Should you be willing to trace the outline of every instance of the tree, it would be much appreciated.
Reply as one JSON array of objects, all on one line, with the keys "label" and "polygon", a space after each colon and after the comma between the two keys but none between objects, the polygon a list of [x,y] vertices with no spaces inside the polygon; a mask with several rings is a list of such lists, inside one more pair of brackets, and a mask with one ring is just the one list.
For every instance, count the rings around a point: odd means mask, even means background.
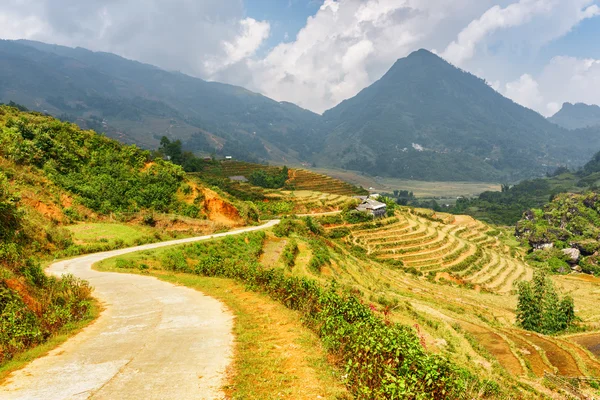
[{"label": "tree", "polygon": [[166,136],[162,136],[160,143],[159,152],[167,156],[170,161],[178,165],[182,165],[184,160],[184,155],[182,149],[182,144],[180,140],[178,140],[171,142]]},{"label": "tree", "polygon": [[561,299],[552,282],[543,271],[535,272],[535,274],[532,282],[520,282],[518,290],[517,324],[524,329],[545,334],[552,334],[562,332],[570,328],[576,320],[573,300],[570,296],[566,296]]}]

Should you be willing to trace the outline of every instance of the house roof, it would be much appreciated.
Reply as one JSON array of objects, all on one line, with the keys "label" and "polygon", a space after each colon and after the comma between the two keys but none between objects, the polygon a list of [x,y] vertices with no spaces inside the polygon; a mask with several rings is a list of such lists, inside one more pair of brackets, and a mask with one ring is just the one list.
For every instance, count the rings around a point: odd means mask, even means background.
[{"label": "house roof", "polygon": [[386,207],[386,204],[372,199],[367,199],[362,202],[356,209],[360,211],[365,210],[378,210]]},{"label": "house roof", "polygon": [[242,176],[230,176],[229,179],[233,181],[246,182],[248,182],[248,179],[246,177]]}]

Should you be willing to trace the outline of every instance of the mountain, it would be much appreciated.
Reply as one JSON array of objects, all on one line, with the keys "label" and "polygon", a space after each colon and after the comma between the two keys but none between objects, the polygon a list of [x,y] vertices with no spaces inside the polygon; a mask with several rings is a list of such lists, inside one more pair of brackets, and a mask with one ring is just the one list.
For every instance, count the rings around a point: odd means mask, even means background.
[{"label": "mountain", "polygon": [[500,95],[482,80],[453,66],[431,52],[420,50],[399,61],[378,81],[324,114],[327,135],[325,151],[320,158],[320,162],[379,175],[412,179],[481,181],[488,180],[503,180],[512,181],[541,174],[559,164],[580,165],[600,147],[599,137],[589,138],[588,145],[582,132],[571,133],[549,122],[536,112],[523,107]]},{"label": "mountain", "polygon": [[289,103],[276,101],[239,87],[207,81],[133,61],[111,54],[28,41],[0,41],[0,102],[14,101],[25,106],[76,122],[83,127],[97,130],[125,142],[134,143],[147,148],[156,148],[162,135],[183,140],[185,148],[192,151],[208,153],[214,152],[252,160],[268,160],[285,161],[309,158],[318,147],[317,127],[320,116]]},{"label": "mountain", "polygon": [[86,129],[93,129],[126,143],[134,143],[144,148],[156,149],[162,136],[182,140],[184,149],[195,153],[229,155],[242,160],[292,164],[306,161],[325,166],[352,169],[376,175],[425,180],[456,181],[513,181],[541,175],[562,165],[581,166],[600,146],[600,133],[593,129],[567,130],[500,95],[480,79],[455,67],[428,51],[421,50],[397,61],[384,77],[352,98],[345,101],[321,116],[286,102],[278,102],[240,87],[207,81],[133,61],[112,54],[27,41],[0,41],[0,102],[13,102],[74,122]]},{"label": "mountain", "polygon": [[551,117],[548,120],[564,128],[573,130],[574,129],[591,127],[600,125],[600,106],[596,105],[589,105],[581,103],[572,104],[567,102],[563,104],[561,110]]}]

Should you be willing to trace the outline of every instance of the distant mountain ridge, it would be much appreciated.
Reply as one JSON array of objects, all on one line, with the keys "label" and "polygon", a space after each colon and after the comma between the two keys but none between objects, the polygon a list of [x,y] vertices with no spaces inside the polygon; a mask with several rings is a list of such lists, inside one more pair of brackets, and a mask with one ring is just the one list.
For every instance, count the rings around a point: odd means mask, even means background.
[{"label": "distant mountain ridge", "polygon": [[547,119],[550,121],[560,126],[570,130],[583,128],[587,128],[596,126],[600,126],[600,106],[596,105],[590,105],[582,103],[577,103],[573,104],[568,102],[563,104],[562,108],[554,115]]},{"label": "distant mountain ridge", "polygon": [[0,41],[0,102],[14,101],[35,110],[44,111],[121,140],[148,148],[156,148],[162,135],[182,140],[185,149],[196,153],[228,155],[247,161],[264,161],[290,165],[314,161],[320,166],[352,169],[375,175],[422,180],[458,181],[512,181],[541,175],[561,165],[580,167],[600,148],[600,131],[588,128],[569,131],[550,122],[540,115],[500,95],[482,80],[453,66],[429,51],[419,50],[398,61],[382,78],[353,97],[320,115],[286,102],[278,102],[240,87],[207,81],[133,61],[112,54],[27,41]]},{"label": "distant mountain ridge", "polygon": [[106,132],[110,136],[146,147],[155,148],[163,135],[184,140],[187,148],[193,151],[216,152],[251,159],[266,159],[282,161],[289,159],[306,159],[312,154],[315,141],[305,139],[315,135],[320,116],[290,103],[281,103],[239,87],[201,80],[183,74],[165,71],[153,66],[133,61],[111,54],[28,41],[0,41],[0,101],[14,101],[28,107],[73,120],[87,127]]}]

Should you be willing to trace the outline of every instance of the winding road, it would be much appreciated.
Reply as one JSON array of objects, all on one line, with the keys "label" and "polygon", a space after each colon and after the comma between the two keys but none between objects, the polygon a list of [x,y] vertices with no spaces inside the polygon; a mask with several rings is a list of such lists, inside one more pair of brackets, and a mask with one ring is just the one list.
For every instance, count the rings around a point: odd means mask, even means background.
[{"label": "winding road", "polygon": [[280,221],[275,220],[262,225],[218,234],[159,243],[95,254],[58,262],[48,267],[48,272],[56,275],[71,274],[88,281],[94,288],[94,296],[102,302],[105,308],[98,319],[78,334],[45,356],[35,360],[22,369],[11,374],[0,388],[0,399],[46,400],[81,399],[133,399],[137,400],[162,399],[216,399],[224,397],[220,389],[225,382],[225,371],[230,362],[233,348],[233,316],[220,302],[197,291],[163,282],[155,278],[137,275],[92,271],[93,264],[104,259],[133,252],[193,242],[270,228]]}]

